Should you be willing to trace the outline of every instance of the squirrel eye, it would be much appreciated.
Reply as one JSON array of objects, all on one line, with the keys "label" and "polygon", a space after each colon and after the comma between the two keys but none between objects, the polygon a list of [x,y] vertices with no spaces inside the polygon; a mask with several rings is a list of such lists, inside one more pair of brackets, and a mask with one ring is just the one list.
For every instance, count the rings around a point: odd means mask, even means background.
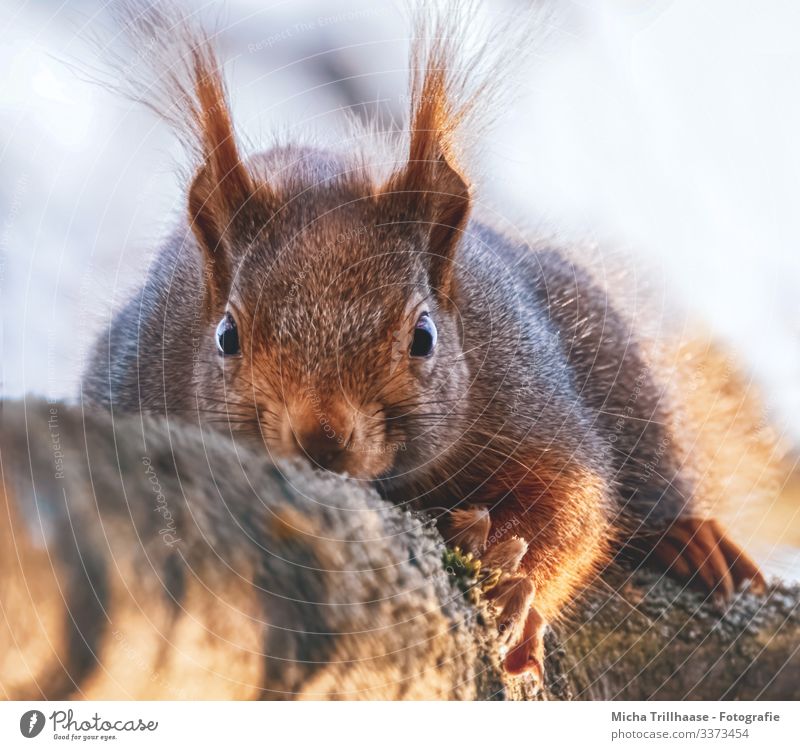
[{"label": "squirrel eye", "polygon": [[223,356],[234,356],[240,354],[240,346],[237,325],[232,315],[228,311],[216,327],[216,342],[219,353]]},{"label": "squirrel eye", "polygon": [[423,313],[418,320],[415,326],[412,343],[410,349],[410,355],[413,357],[428,357],[433,351],[437,341],[437,330],[433,321],[428,313]]}]

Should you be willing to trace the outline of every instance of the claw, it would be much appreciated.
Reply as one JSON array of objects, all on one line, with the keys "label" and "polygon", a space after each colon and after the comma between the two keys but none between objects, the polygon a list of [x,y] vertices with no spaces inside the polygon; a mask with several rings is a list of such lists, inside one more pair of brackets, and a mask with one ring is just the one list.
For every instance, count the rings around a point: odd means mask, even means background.
[{"label": "claw", "polygon": [[718,522],[713,519],[707,522],[717,537],[717,544],[729,565],[735,589],[740,589],[749,581],[751,591],[758,595],[764,595],[767,589],[766,580],[756,564],[744,551],[733,542]]}]

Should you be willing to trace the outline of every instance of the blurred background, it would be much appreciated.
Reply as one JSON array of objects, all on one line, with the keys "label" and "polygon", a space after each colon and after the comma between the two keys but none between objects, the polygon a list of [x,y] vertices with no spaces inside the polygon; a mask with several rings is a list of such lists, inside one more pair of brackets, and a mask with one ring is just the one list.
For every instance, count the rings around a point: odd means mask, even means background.
[{"label": "blurred background", "polygon": [[[666,283],[675,302],[702,319],[736,351],[767,397],[771,419],[797,455],[800,444],[800,49],[800,4],[794,1],[553,0],[512,87],[512,97],[480,151],[481,199],[513,224],[625,250]],[[103,74],[103,59],[88,38],[112,39],[116,29],[105,3],[94,1],[3,0],[0,15],[0,293],[2,304],[0,382],[6,398],[32,392],[75,399],[83,354],[108,317],[142,277],[158,243],[184,209],[179,170],[183,155],[168,129],[145,110],[88,81],[86,72]],[[403,116],[408,25],[400,4],[378,0],[228,0],[224,4],[183,0],[216,27],[231,86],[235,121],[246,143],[265,143],[273,131],[341,133],[344,110],[355,109],[384,119]],[[728,519],[770,572],[800,579],[800,485],[794,473],[773,507]],[[530,10],[530,0],[490,0],[480,12],[512,21]]]}]

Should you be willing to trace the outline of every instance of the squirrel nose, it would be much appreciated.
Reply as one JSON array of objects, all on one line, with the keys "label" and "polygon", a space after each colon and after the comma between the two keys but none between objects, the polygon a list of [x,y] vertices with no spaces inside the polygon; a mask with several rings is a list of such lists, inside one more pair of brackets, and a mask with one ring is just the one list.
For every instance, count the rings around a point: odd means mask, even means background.
[{"label": "squirrel nose", "polygon": [[288,410],[288,435],[284,433],[288,441],[291,452],[304,458],[316,467],[336,471],[343,470],[346,460],[346,455],[355,427],[355,419],[351,410],[336,400],[310,400],[306,403],[292,404]]},{"label": "squirrel nose", "polygon": [[340,435],[333,429],[326,430],[321,426],[295,433],[294,437],[301,455],[315,466],[324,469],[335,471],[341,467],[347,446],[347,436]]}]

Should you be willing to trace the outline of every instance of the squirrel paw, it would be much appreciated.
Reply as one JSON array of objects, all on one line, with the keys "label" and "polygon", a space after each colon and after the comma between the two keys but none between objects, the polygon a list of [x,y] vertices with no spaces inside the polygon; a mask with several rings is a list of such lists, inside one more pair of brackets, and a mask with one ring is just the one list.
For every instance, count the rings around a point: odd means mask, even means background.
[{"label": "squirrel paw", "polygon": [[544,635],[546,627],[546,623],[535,607],[529,607],[521,635],[511,646],[504,660],[504,668],[509,675],[515,675],[530,674],[536,685],[542,686],[544,682]]},{"label": "squirrel paw", "polygon": [[484,507],[473,506],[468,508],[452,510],[446,522],[447,528],[444,534],[449,547],[459,547],[466,552],[479,557],[485,550],[491,526],[489,510]]},{"label": "squirrel paw", "polygon": [[516,573],[524,556],[528,549],[528,542],[519,537],[513,537],[493,546],[480,557],[482,565],[489,569],[499,570],[504,574],[512,574]]},{"label": "squirrel paw", "polygon": [[536,684],[542,685],[544,677],[544,634],[546,623],[534,606],[535,587],[530,578],[523,576],[513,576],[503,580],[487,593],[487,598],[493,605],[498,613],[497,619],[501,642],[505,651],[504,668],[509,675],[530,674]]},{"label": "squirrel paw", "polygon": [[518,574],[519,566],[528,549],[528,542],[516,536],[488,545],[492,517],[486,508],[475,506],[454,510],[449,514],[445,535],[448,545],[459,548],[478,557],[483,568],[500,571],[501,578],[485,595],[495,611],[501,646],[505,653],[504,668],[509,675],[530,674],[535,684],[541,685],[544,677],[544,644],[543,639],[546,623],[533,605],[536,590],[533,581],[527,576]]},{"label": "squirrel paw", "polygon": [[482,562],[483,567],[499,570],[504,574],[512,574],[516,572],[528,548],[528,542],[516,536],[489,545],[489,536],[491,529],[491,517],[488,508],[477,506],[471,506],[450,511],[443,534],[449,547],[460,547],[465,553],[471,553]]},{"label": "squirrel paw", "polygon": [[497,615],[497,623],[502,645],[510,646],[522,637],[526,617],[534,599],[535,589],[533,582],[526,576],[511,576],[503,579],[486,593],[486,599],[491,603]]},{"label": "squirrel paw", "polygon": [[511,575],[500,580],[498,584],[487,592],[486,597],[495,609],[501,646],[505,653],[504,668],[509,675],[516,675],[528,674],[536,685],[542,685],[544,677],[544,632],[547,624],[533,605],[535,597],[535,585],[529,577],[522,575]]},{"label": "squirrel paw", "polygon": [[659,538],[652,551],[655,561],[673,577],[712,595],[718,603],[722,604],[730,600],[734,592],[742,587],[744,583],[749,581],[751,590],[760,595],[766,591],[766,581],[754,561],[736,544],[731,540],[718,522],[712,519],[692,518],[678,518]]}]

